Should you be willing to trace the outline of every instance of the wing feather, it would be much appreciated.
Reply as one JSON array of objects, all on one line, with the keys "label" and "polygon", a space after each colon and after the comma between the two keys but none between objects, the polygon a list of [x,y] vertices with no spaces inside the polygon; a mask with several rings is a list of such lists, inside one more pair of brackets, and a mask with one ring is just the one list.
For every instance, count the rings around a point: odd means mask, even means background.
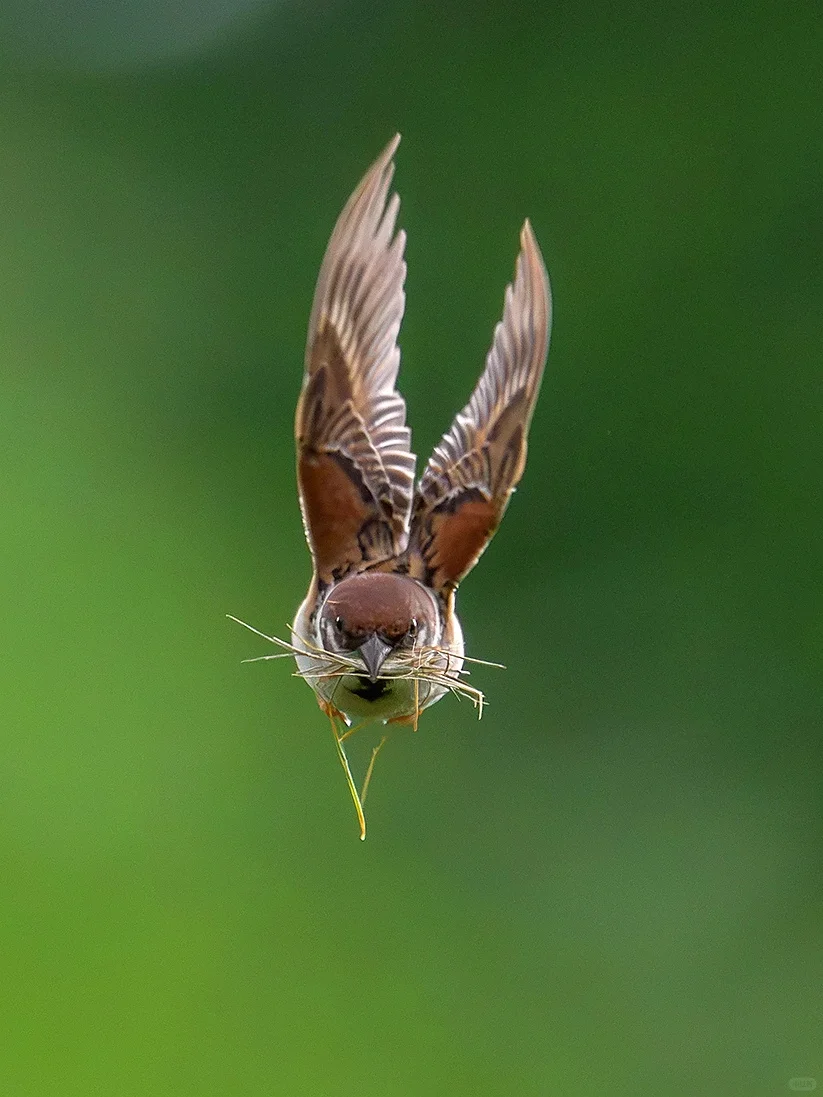
[{"label": "wing feather", "polygon": [[397,339],[405,304],[404,232],[393,233],[400,202],[397,194],[387,197],[394,169],[392,158],[399,141],[399,134],[388,144],[349,199],[332,233],[319,275],[309,323],[303,386],[298,404],[295,424],[300,498],[307,539],[313,555],[318,579],[327,583],[401,553],[407,543],[414,482],[415,458],[411,450],[405,403],[395,388],[400,358]]},{"label": "wing feather", "polygon": [[417,490],[408,549],[410,573],[440,592],[455,588],[477,561],[493,535],[525,467],[528,432],[543,373],[548,347],[551,318],[550,287],[537,243],[528,219],[523,226],[514,282],[507,287],[502,321],[497,325],[484,371],[467,405],[459,414],[432,454]]}]

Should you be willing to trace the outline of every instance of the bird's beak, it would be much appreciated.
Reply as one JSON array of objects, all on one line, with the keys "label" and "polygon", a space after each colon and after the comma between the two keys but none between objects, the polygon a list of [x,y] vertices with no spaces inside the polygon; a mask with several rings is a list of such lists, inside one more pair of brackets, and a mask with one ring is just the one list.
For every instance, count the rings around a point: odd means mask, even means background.
[{"label": "bird's beak", "polygon": [[374,632],[358,649],[361,657],[368,673],[369,678],[372,683],[376,682],[381,668],[392,647],[380,639]]}]

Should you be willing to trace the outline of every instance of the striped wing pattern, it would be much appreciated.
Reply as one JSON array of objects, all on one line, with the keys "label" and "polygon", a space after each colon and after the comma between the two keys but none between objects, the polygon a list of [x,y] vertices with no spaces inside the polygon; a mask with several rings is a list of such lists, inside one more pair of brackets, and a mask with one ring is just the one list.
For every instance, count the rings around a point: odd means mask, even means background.
[{"label": "striped wing pattern", "polygon": [[521,477],[526,459],[528,430],[538,394],[548,348],[551,318],[551,301],[547,274],[529,221],[524,222],[514,282],[506,289],[503,319],[497,326],[484,371],[466,407],[459,414],[432,454],[417,489],[408,552],[410,573],[442,593],[455,588],[477,561],[499,525],[509,499]]},{"label": "striped wing pattern", "polygon": [[411,450],[405,403],[395,388],[400,358],[397,339],[405,304],[404,232],[393,233],[400,201],[395,193],[388,198],[398,137],[394,138],[368,171],[338,219],[321,266],[309,324],[303,386],[296,414],[298,480],[304,524],[318,579],[326,584],[398,555],[406,547],[414,487],[415,457]]}]

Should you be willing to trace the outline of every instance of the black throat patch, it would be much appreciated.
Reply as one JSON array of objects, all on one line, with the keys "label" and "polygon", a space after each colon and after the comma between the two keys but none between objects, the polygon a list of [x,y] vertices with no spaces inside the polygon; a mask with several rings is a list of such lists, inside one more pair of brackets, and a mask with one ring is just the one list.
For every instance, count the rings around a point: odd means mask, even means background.
[{"label": "black throat patch", "polygon": [[367,677],[363,676],[359,676],[357,680],[357,684],[351,687],[351,692],[363,699],[370,702],[376,701],[384,696],[387,691],[390,683],[384,679],[373,682]]}]

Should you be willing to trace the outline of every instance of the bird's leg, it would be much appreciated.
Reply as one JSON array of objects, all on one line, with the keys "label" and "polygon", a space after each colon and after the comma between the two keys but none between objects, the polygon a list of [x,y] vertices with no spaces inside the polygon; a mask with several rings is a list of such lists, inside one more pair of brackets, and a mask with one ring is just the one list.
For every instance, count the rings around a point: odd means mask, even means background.
[{"label": "bird's leg", "polygon": [[339,720],[347,726],[348,722],[344,714],[328,701],[318,695],[317,700],[319,706],[326,716]]}]

